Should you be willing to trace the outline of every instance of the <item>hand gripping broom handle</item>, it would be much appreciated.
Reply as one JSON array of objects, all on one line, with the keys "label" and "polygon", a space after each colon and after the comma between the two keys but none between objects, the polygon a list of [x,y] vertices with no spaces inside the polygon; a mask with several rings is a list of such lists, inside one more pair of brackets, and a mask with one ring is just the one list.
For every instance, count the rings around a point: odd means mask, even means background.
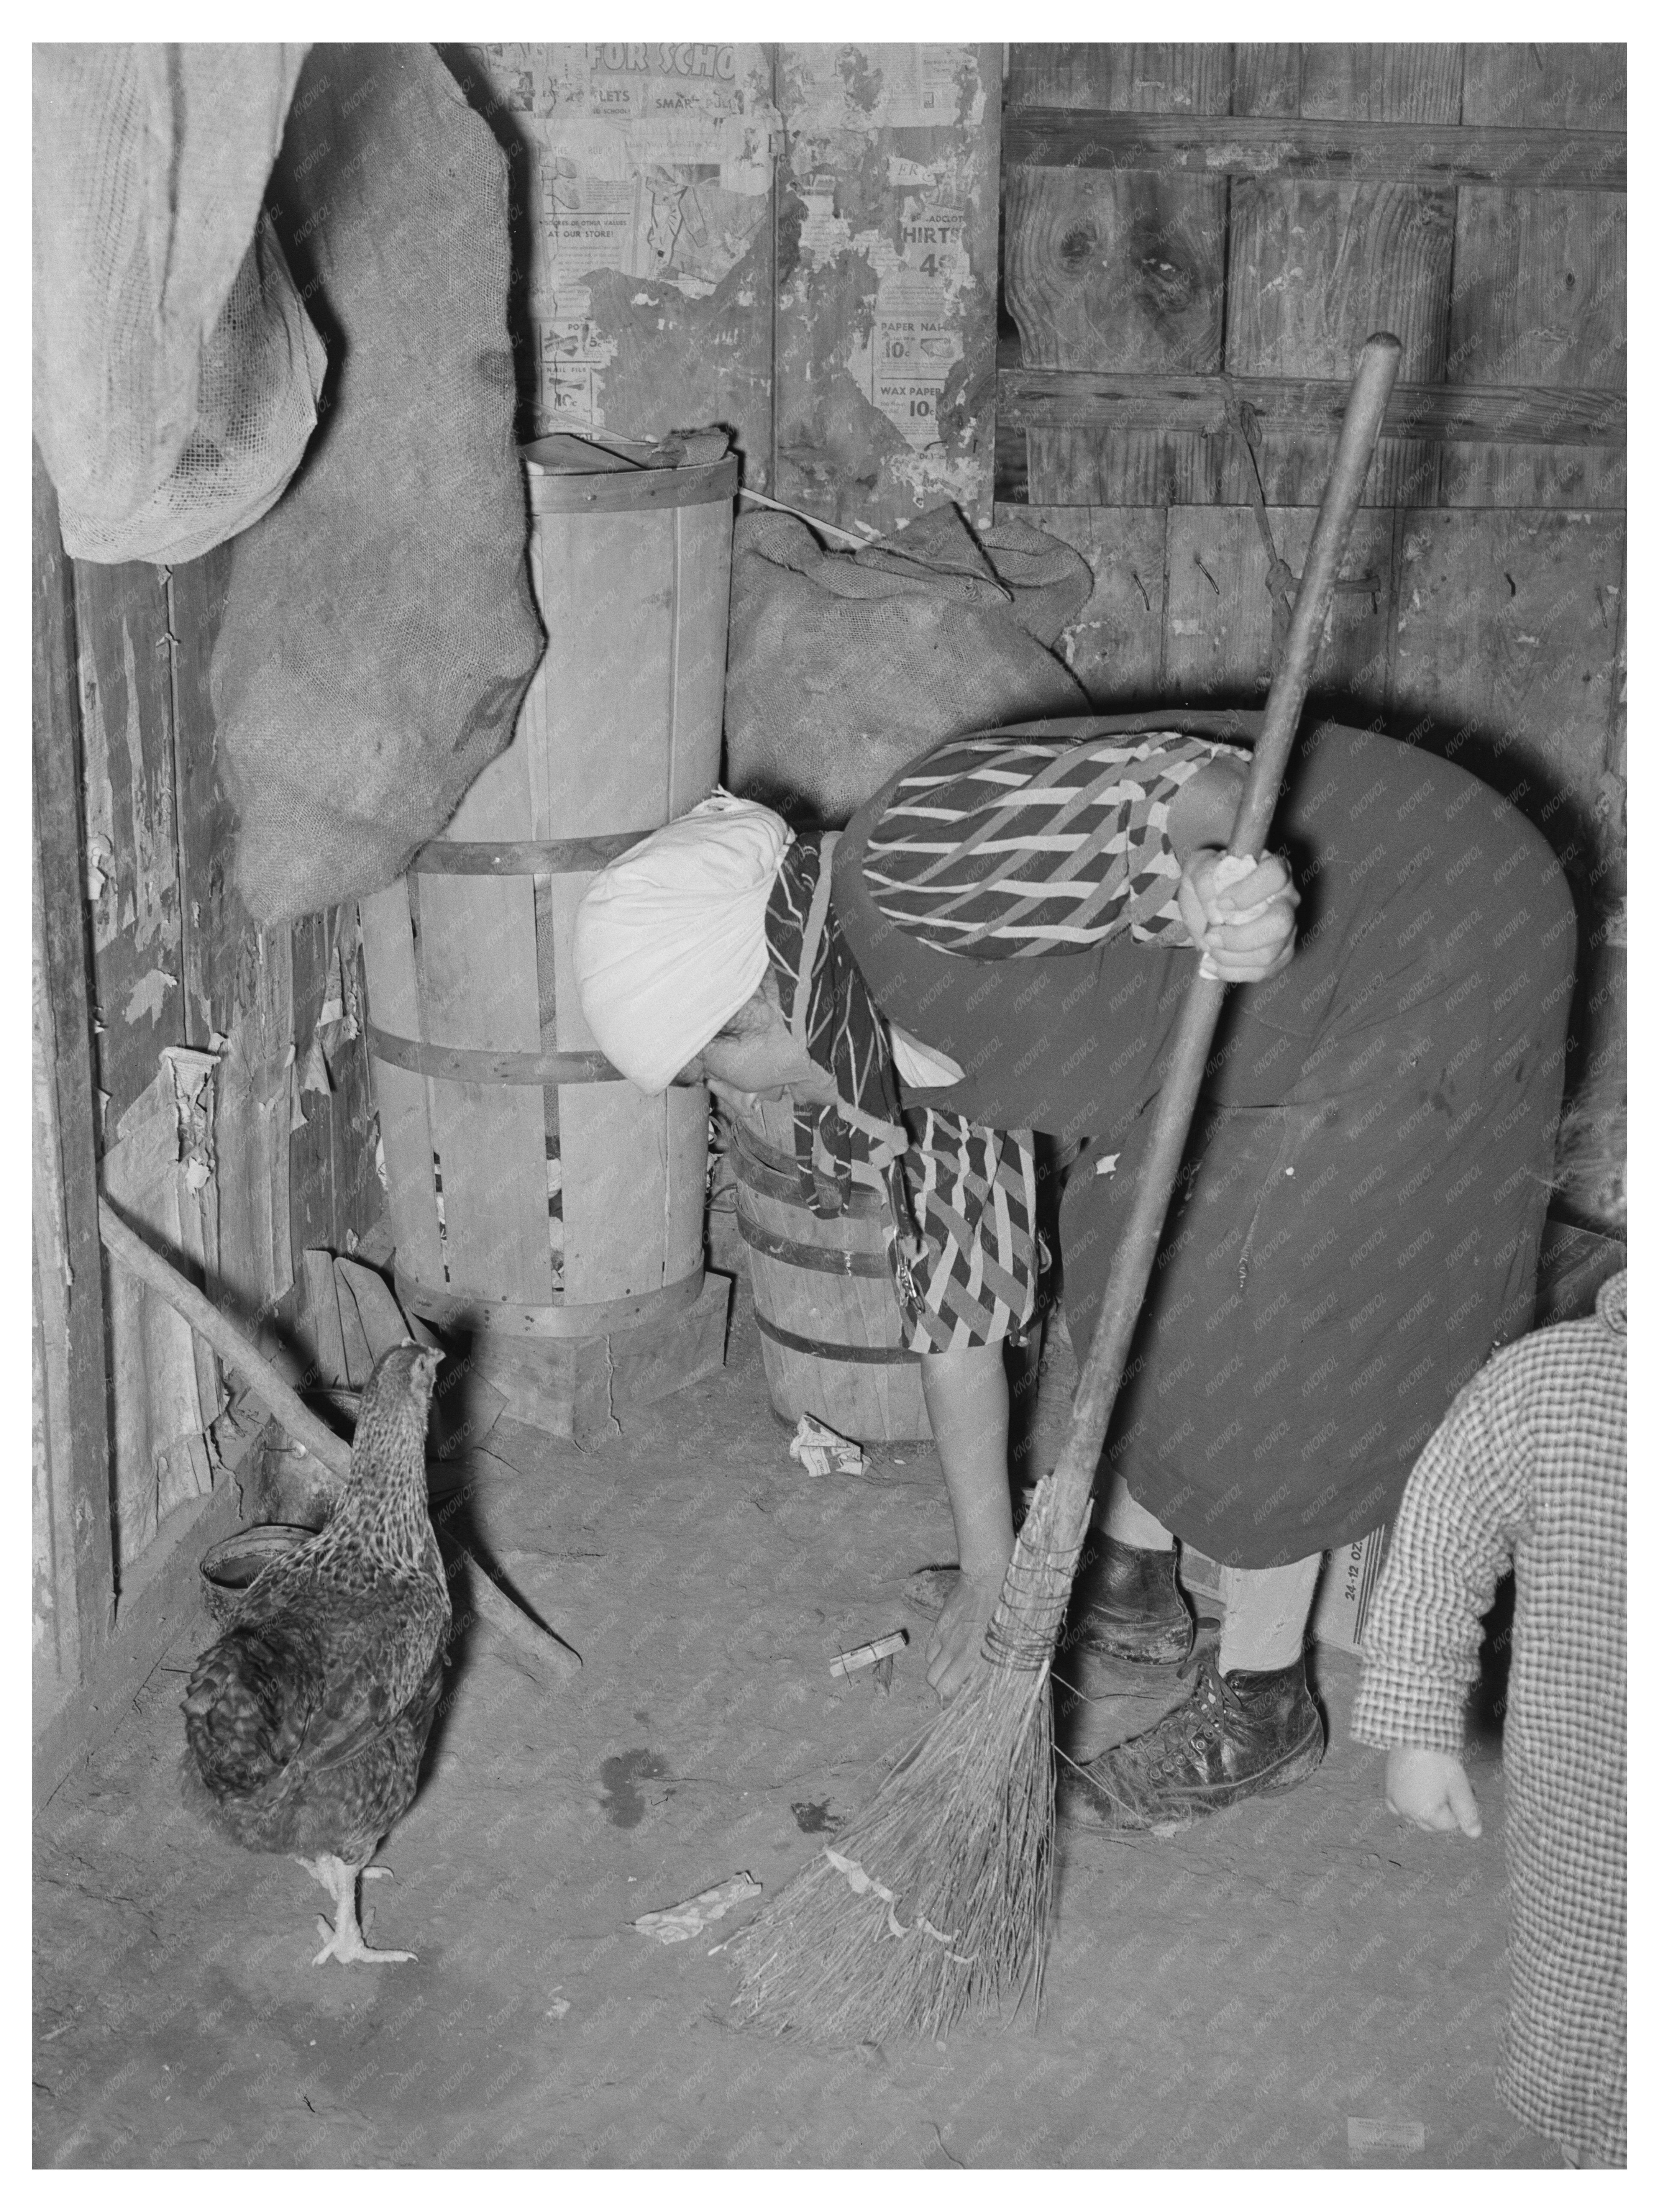
[{"label": "hand gripping broom handle", "polygon": [[[1069,1432],[1055,1468],[1054,1532],[1062,1547],[1081,1543],[1102,1447],[1158,1249],[1172,1188],[1178,1170],[1227,984],[1194,972],[1182,1007],[1127,1224],[1115,1252],[1101,1311],[1075,1395]],[[1339,568],[1399,366],[1401,347],[1396,337],[1380,333],[1366,340],[1352,383],[1336,451],[1305,562],[1280,666],[1273,681],[1227,850],[1255,859],[1263,849],[1310,682]]]}]

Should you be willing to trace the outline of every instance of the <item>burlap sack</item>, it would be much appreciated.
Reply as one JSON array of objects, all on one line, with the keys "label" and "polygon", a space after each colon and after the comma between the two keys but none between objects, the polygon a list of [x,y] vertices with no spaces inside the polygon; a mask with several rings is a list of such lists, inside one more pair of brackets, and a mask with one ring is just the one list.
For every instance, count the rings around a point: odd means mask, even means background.
[{"label": "burlap sack", "polygon": [[1028,718],[1086,713],[1090,702],[1079,682],[1048,648],[1089,598],[1089,567],[1073,550],[1028,523],[1006,522],[974,536],[954,506],[934,508],[889,539],[854,553],[825,552],[804,521],[769,511],[740,514],[735,527],[726,720],[728,786],[768,802],[795,820],[842,823],[903,763],[939,739]]},{"label": "burlap sack", "polygon": [[33,409],[35,434],[58,493],[64,546],[79,560],[183,562],[229,538],[268,510],[290,480],[313,431],[327,364],[322,340],[307,318],[261,203],[307,47],[252,44],[37,45],[33,51]]},{"label": "burlap sack", "polygon": [[507,744],[544,642],[527,569],[527,511],[514,435],[514,378],[505,322],[509,265],[507,162],[501,149],[429,46],[316,46],[297,88],[270,197],[281,237],[329,347],[331,376],[307,462],[282,502],[234,543],[227,605],[211,670],[222,769],[239,817],[235,881],[250,912],[264,923],[317,909],[392,881],[416,848],[442,828],[471,781]]}]

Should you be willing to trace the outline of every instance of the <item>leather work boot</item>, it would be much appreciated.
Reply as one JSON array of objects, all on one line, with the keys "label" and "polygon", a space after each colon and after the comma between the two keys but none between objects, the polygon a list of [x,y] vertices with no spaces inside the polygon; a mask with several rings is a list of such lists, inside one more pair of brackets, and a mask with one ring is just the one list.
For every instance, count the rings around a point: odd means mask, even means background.
[{"label": "leather work boot", "polygon": [[1104,1752],[1086,1766],[1066,1772],[1059,1791],[1060,1816],[1077,1822],[1114,1829],[1179,1830],[1200,1817],[1261,1792],[1290,1788],[1313,1771],[1323,1758],[1324,1730],[1308,1688],[1303,1658],[1279,1670],[1220,1672],[1218,1652],[1209,1648],[1198,1660],[1197,1678],[1188,1698],[1149,1730]]},{"label": "leather work boot", "polygon": [[1176,1580],[1175,1550],[1148,1550],[1132,1547],[1097,1530],[1089,1540],[1097,1555],[1077,1576],[1069,1642],[1111,1658],[1144,1664],[1178,1664],[1188,1659],[1194,1641],[1194,1623]]}]

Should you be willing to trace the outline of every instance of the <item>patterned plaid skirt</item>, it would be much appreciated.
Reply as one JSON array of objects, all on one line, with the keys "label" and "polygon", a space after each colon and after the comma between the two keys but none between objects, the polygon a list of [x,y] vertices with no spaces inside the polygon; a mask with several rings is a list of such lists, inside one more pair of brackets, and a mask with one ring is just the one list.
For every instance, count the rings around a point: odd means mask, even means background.
[{"label": "patterned plaid skirt", "polygon": [[890,1223],[890,1259],[906,1322],[905,1348],[926,1354],[1006,1340],[1020,1342],[1036,1312],[1044,1255],[1036,1226],[1036,1176],[1030,1132],[993,1130],[945,1111],[914,1105],[902,1115],[911,1146],[901,1163],[925,1249],[921,1259],[900,1260]]}]

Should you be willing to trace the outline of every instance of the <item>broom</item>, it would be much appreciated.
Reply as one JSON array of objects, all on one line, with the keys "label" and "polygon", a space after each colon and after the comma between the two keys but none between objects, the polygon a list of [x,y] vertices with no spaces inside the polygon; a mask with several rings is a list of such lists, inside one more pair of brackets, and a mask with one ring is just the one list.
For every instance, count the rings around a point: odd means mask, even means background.
[{"label": "broom", "polygon": [[[1049,1666],[1087,1527],[1098,1459],[1160,1238],[1226,986],[1199,969],[1191,980],[1175,1032],[1146,1156],[1076,1392],[1066,1443],[1053,1471],[1038,1484],[981,1649],[984,1661],[954,1700],[899,1756],[866,1807],[732,1942],[743,1972],[735,2004],[739,2016],[783,2033],[794,2028],[831,2041],[881,2041],[900,2031],[942,2036],[971,2004],[988,2011],[1030,1988],[1039,2004],[1054,1868],[1054,1795]],[[1400,341],[1379,333],[1364,346],[1228,851],[1253,861],[1265,845],[1314,667],[1339,568],[1400,362]]]}]

